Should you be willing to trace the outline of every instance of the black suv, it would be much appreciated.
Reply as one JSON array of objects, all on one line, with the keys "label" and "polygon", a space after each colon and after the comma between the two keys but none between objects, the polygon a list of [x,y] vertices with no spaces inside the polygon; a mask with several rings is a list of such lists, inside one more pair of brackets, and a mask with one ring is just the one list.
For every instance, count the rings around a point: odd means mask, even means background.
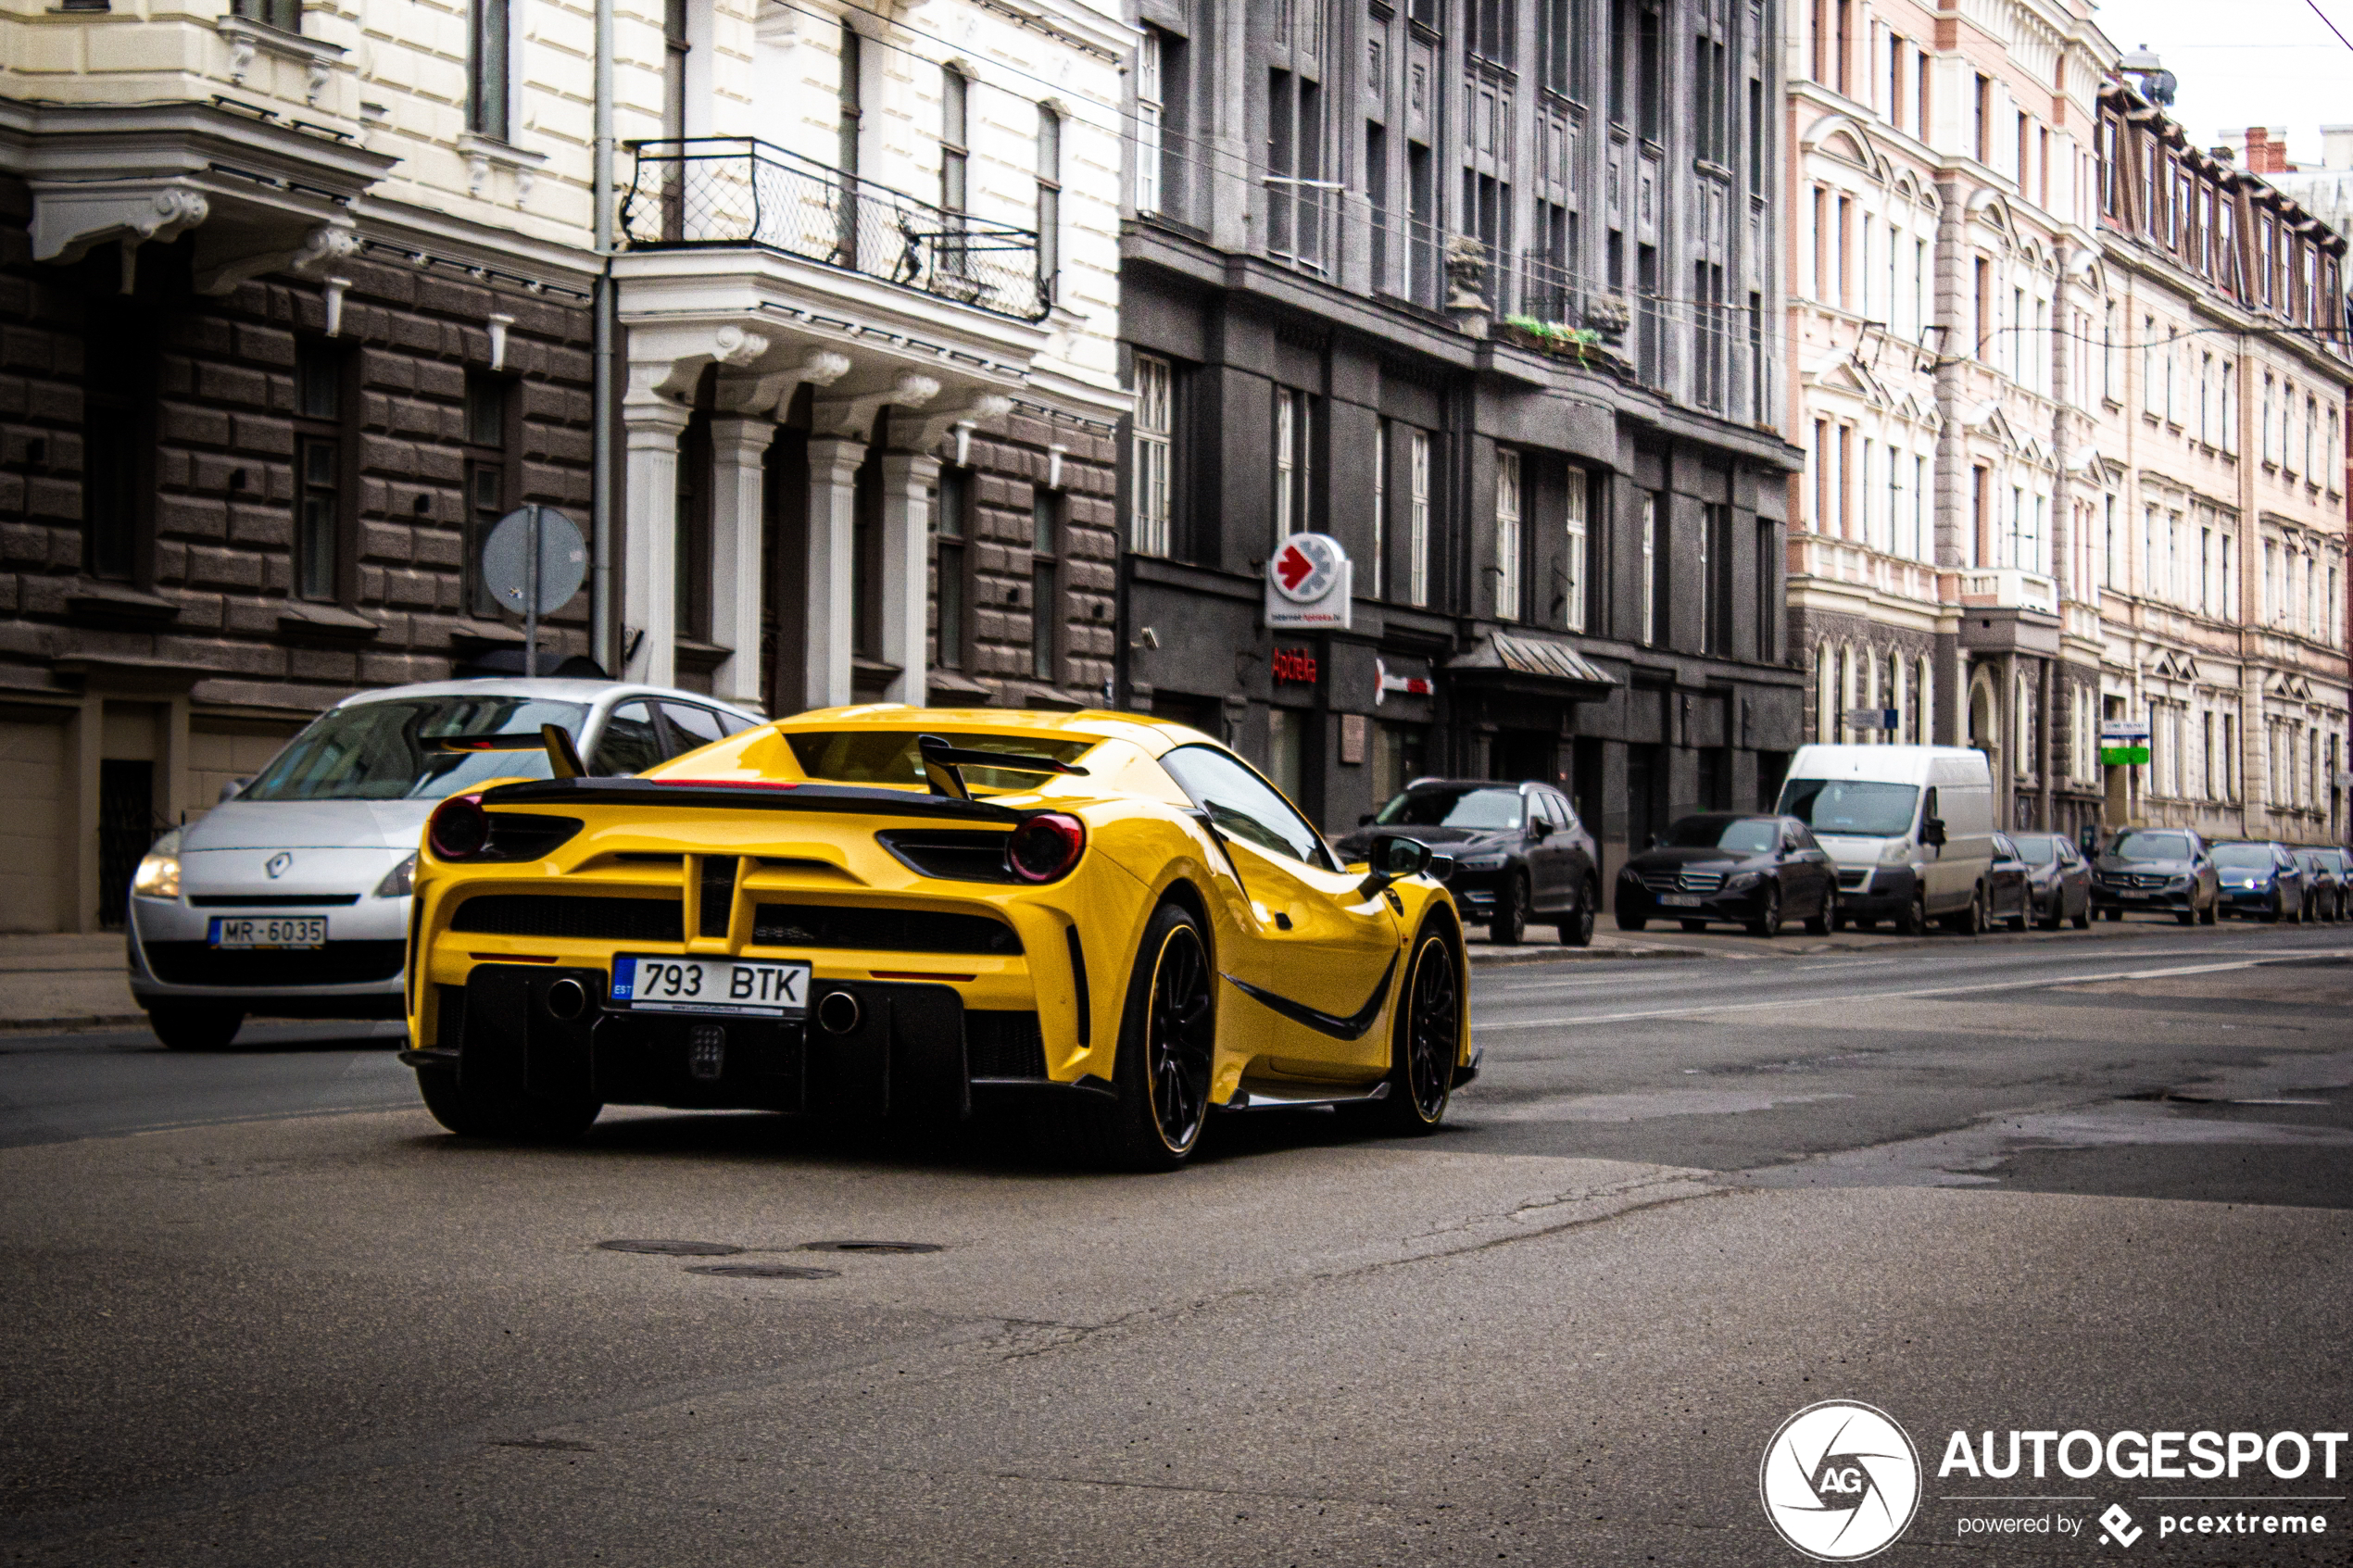
[{"label": "black suv", "polygon": [[1491,942],[1516,946],[1530,923],[1554,924],[1563,944],[1582,947],[1591,942],[1600,898],[1597,847],[1566,797],[1546,784],[1425,779],[1415,781],[1336,845],[1345,860],[1363,859],[1375,831],[1412,837],[1454,861],[1445,881],[1466,922],[1488,923]]}]

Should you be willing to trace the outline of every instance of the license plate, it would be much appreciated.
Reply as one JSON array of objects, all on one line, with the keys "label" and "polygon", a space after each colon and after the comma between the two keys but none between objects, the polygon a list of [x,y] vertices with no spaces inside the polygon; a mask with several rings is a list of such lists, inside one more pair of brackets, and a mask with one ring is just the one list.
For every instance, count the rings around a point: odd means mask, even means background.
[{"label": "license plate", "polygon": [[232,949],[317,948],[327,943],[328,919],[323,916],[294,917],[215,917],[208,921],[208,946]]},{"label": "license plate", "polygon": [[810,963],[740,960],[665,956],[621,955],[614,959],[610,996],[614,1006],[631,1010],[799,1019],[805,1016],[812,972]]},{"label": "license plate", "polygon": [[1704,905],[1705,899],[1702,896],[1683,894],[1668,894],[1660,897],[1659,902],[1666,907],[1680,908],[1698,908]]}]

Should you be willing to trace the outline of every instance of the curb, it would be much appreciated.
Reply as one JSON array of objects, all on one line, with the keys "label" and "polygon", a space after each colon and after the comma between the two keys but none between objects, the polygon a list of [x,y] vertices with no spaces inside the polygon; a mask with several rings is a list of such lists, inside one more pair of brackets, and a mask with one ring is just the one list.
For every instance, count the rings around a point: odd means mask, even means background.
[{"label": "curb", "polygon": [[48,1018],[0,1020],[0,1038],[11,1035],[57,1032],[132,1026],[145,1026],[148,1022],[148,1015],[143,1010],[127,1014],[107,1015],[72,1015]]}]

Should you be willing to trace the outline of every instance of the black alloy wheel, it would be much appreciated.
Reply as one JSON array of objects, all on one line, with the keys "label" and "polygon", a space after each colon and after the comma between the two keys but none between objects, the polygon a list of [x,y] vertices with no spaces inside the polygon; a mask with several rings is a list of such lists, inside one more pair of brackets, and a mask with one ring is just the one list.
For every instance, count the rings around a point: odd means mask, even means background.
[{"label": "black alloy wheel", "polygon": [[1190,910],[1172,902],[1157,909],[1139,944],[1131,973],[1114,1070],[1115,1102],[1085,1107],[1079,1130],[1082,1152],[1094,1162],[1128,1171],[1168,1171],[1181,1165],[1195,1149],[1206,1119],[1215,1042],[1214,976],[1202,926]]},{"label": "black alloy wheel", "polygon": [[1556,930],[1561,944],[1573,947],[1585,947],[1591,945],[1594,934],[1599,898],[1599,888],[1589,881],[1580,884],[1576,903],[1567,919],[1557,923]]},{"label": "black alloy wheel", "polygon": [[1423,1135],[1437,1130],[1450,1104],[1461,1039],[1462,991],[1455,947],[1445,929],[1427,925],[1416,938],[1393,1034],[1388,1096],[1366,1105],[1379,1129],[1392,1134]]},{"label": "black alloy wheel", "polygon": [[1529,909],[1530,897],[1525,872],[1517,872],[1507,879],[1499,894],[1496,910],[1490,926],[1490,941],[1498,946],[1518,946],[1524,938]]},{"label": "black alloy wheel", "polygon": [[1819,936],[1829,935],[1834,929],[1843,929],[1846,922],[1838,908],[1839,902],[1837,890],[1833,887],[1824,893],[1820,906],[1816,914],[1806,922],[1806,929],[1808,935]]},{"label": "black alloy wheel", "polygon": [[1750,922],[1749,931],[1753,935],[1769,939],[1778,935],[1781,923],[1781,907],[1780,893],[1778,884],[1768,884],[1763,910],[1755,920]]}]

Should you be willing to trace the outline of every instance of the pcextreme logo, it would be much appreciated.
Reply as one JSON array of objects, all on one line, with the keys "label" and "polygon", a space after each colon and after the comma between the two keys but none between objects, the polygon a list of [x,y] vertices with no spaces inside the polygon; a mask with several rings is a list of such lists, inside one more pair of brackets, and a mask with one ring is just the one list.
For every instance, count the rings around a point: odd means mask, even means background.
[{"label": "pcextreme logo", "polygon": [[1895,1421],[1874,1407],[1850,1400],[1828,1400],[1805,1408],[1786,1420],[1768,1441],[1760,1468],[1760,1496],[1768,1517],[1787,1544],[1818,1562],[1845,1562],[1869,1558],[1894,1543],[1912,1523],[1920,1499],[1921,1463],[1910,1437]]}]

